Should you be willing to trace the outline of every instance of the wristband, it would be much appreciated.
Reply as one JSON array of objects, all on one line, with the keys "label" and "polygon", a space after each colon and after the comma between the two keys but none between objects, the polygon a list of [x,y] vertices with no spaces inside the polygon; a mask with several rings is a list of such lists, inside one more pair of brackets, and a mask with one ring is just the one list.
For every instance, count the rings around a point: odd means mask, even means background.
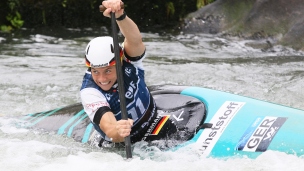
[{"label": "wristband", "polygon": [[117,21],[121,21],[125,19],[126,17],[126,15],[125,10],[122,15],[120,17],[116,18]]}]

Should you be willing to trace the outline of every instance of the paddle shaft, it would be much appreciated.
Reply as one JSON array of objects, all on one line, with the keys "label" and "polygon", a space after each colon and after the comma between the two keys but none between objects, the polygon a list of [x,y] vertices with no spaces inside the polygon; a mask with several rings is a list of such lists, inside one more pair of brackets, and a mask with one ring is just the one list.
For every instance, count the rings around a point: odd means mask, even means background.
[{"label": "paddle shaft", "polygon": [[[117,78],[118,86],[118,90],[119,94],[120,104],[122,119],[127,120],[128,120],[128,116],[126,108],[125,94],[124,83],[122,67],[120,57],[119,47],[118,40],[117,29],[115,13],[111,12],[111,19],[112,33],[114,46],[114,50],[116,65]],[[131,147],[131,143],[130,136],[126,136],[128,137],[125,137],[125,141],[126,157],[128,158],[132,158]]]}]

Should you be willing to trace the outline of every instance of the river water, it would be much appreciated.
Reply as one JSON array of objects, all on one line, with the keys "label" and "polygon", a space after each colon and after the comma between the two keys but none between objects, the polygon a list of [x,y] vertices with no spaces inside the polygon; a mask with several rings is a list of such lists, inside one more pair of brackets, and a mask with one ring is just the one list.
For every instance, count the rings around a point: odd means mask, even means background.
[{"label": "river water", "polygon": [[[85,144],[78,143],[66,137],[14,127],[14,123],[18,122],[15,118],[26,114],[44,111],[72,104],[80,101],[78,93],[84,72],[86,68],[84,64],[84,49],[89,40],[99,35],[108,35],[108,29],[102,28],[72,29],[46,29],[42,30],[26,29],[14,34],[0,34],[0,162],[0,170],[20,170],[27,171],[40,170],[74,170],[78,171],[89,170],[169,170],[246,170],[250,171],[273,170],[304,170],[304,158],[273,151],[266,151],[256,159],[241,158],[223,159],[203,158],[187,151],[173,152],[162,152],[155,148],[148,148],[143,144],[136,144],[132,160],[125,160],[123,154],[92,148]],[[304,109],[303,99],[304,95],[304,52],[297,51],[286,47],[270,45],[276,40],[242,40],[230,37],[222,38],[215,35],[177,35],[165,33],[147,33],[142,33],[147,49],[147,57],[144,62],[146,73],[146,80],[149,85],[166,84],[199,86],[233,93],[268,101],[297,108]]]}]

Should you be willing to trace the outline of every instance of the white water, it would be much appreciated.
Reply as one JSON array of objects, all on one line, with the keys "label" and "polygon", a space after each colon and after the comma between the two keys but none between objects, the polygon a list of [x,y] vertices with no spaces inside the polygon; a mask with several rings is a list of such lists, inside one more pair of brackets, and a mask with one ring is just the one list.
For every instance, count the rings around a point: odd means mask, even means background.
[{"label": "white water", "polygon": [[[136,144],[132,160],[125,160],[123,150],[119,153],[92,148],[85,144],[80,144],[68,138],[48,133],[44,133],[15,127],[16,117],[26,114],[43,111],[75,103],[80,100],[78,93],[85,69],[83,56],[83,52],[87,42],[97,34],[92,29],[92,34],[87,33],[81,37],[81,32],[76,36],[56,36],[33,33],[23,37],[3,35],[0,39],[0,133],[0,170],[37,170],[41,171],[46,170],[140,170],[233,170],[259,171],[263,170],[304,170],[304,158],[273,151],[267,151],[254,160],[246,158],[217,159],[200,157],[195,153],[188,150],[173,152],[162,152],[152,147],[148,148],[145,144]],[[273,102],[298,108],[304,109],[303,98],[304,54],[285,47],[276,46],[266,51],[247,45],[252,44],[256,45],[265,44],[265,40],[261,41],[253,41],[225,39],[209,35],[185,35],[175,36],[146,33],[142,35],[147,46],[147,59],[145,60],[146,80],[149,85],[162,84],[195,85],[230,92]],[[70,30],[73,34],[80,30]]]}]

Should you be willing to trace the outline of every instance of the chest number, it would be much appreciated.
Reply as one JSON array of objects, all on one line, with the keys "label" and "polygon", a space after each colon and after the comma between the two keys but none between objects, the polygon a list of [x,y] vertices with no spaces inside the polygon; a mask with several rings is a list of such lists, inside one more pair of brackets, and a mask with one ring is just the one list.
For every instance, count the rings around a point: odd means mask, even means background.
[{"label": "chest number", "polygon": [[131,108],[132,109],[128,110],[128,114],[132,116],[132,118],[134,121],[134,122],[138,119],[138,115],[140,115],[144,113],[145,112],[145,108],[140,98],[137,98],[136,102],[136,106]]}]

